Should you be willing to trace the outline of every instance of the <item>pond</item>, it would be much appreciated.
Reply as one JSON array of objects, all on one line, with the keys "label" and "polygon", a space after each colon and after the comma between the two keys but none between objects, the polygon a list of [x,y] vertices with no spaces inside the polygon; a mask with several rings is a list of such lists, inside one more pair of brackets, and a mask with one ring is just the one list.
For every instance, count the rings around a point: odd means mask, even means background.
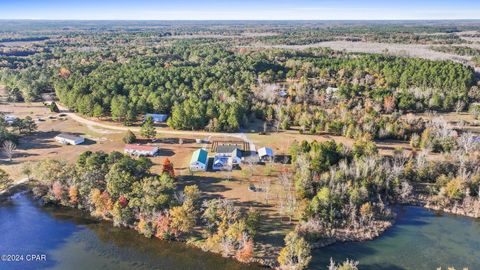
[{"label": "pond", "polygon": [[[157,239],[148,239],[129,229],[113,227],[110,222],[100,222],[90,218],[78,210],[61,208],[45,208],[37,206],[26,194],[16,194],[9,203],[0,205],[0,255],[7,254],[23,254],[24,258],[15,258],[24,261],[16,262],[10,262],[0,261],[0,269],[16,269],[21,270],[36,269],[66,269],[70,270],[101,269],[133,269],[192,269],[199,270],[206,269],[219,270],[228,269],[249,270],[262,269],[255,265],[247,265],[193,248],[187,247],[184,243],[161,241]],[[33,259],[32,254],[40,256]],[[40,261],[30,261],[36,258]]]},{"label": "pond", "polygon": [[340,243],[321,249],[315,250],[311,269],[325,269],[325,265],[328,265],[330,257],[337,261],[342,261],[348,258],[360,261],[360,269],[387,270],[414,269],[418,270],[425,269],[433,270],[439,267],[445,269],[449,266],[454,266],[458,270],[467,267],[471,270],[480,269],[480,220],[447,214],[438,214],[420,207],[407,206],[399,209],[397,220],[394,226],[379,238],[375,240],[361,243]]}]

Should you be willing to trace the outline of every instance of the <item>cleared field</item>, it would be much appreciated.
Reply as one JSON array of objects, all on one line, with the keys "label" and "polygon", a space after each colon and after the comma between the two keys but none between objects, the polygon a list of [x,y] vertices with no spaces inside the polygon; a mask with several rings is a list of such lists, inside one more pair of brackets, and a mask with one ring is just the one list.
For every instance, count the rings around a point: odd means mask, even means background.
[{"label": "cleared field", "polygon": [[[60,116],[61,114],[52,113],[41,103],[20,103],[16,104],[0,104],[0,112],[8,114],[13,114],[18,117],[22,118],[29,116],[35,120],[38,126],[38,132],[29,136],[22,138],[15,153],[13,161],[10,162],[4,159],[3,153],[0,153],[0,168],[4,169],[10,174],[13,179],[19,179],[23,177],[21,173],[21,164],[28,161],[34,162],[48,158],[61,159],[70,162],[74,162],[79,155],[85,151],[102,151],[107,152],[118,151],[122,152],[124,147],[122,139],[124,135],[124,131],[106,129],[95,125],[87,125],[73,120],[68,116]],[[160,172],[162,163],[165,158],[169,158],[174,164],[176,171],[183,171],[190,158],[192,152],[202,146],[193,142],[196,137],[185,135],[175,135],[159,133],[157,137],[161,139],[155,143],[160,149],[160,156],[151,158],[155,165],[152,169],[153,172]],[[61,132],[75,133],[83,136],[87,139],[84,144],[72,146],[59,144],[53,138]],[[177,143],[181,140],[183,141],[182,146]],[[140,138],[140,134],[136,135]]]},{"label": "cleared field", "polygon": [[[340,41],[326,41],[328,42],[323,42],[306,45],[267,45],[259,44],[254,46],[262,47],[303,50],[310,48],[330,48],[334,50],[344,50],[348,52],[377,53],[386,53],[399,56],[424,58],[434,60],[452,60],[458,62],[462,62],[470,61],[470,57],[451,54],[435,51],[430,48],[433,45],[407,44],[381,43],[375,42],[362,42]],[[466,44],[467,47],[470,44]]]}]

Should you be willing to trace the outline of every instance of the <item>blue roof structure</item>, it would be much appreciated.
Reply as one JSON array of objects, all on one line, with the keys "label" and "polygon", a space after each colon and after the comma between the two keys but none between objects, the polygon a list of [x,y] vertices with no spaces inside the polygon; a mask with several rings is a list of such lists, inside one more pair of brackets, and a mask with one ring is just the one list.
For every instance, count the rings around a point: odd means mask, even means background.
[{"label": "blue roof structure", "polygon": [[192,157],[190,163],[199,162],[203,164],[207,164],[208,154],[209,153],[205,150],[203,149],[199,149],[195,151],[194,151],[192,155]]},{"label": "blue roof structure", "polygon": [[167,114],[157,114],[149,113],[145,115],[145,121],[148,117],[152,117],[152,120],[155,122],[165,122],[167,120],[168,116]]}]

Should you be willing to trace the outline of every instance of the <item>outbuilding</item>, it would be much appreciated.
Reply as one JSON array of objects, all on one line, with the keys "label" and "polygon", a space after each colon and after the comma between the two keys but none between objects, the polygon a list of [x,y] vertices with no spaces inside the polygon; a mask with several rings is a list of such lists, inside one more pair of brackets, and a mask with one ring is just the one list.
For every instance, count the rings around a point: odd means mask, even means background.
[{"label": "outbuilding", "polygon": [[273,154],[273,150],[270,148],[267,147],[263,147],[259,149],[258,152],[259,159],[262,161],[269,161],[273,160],[274,155]]},{"label": "outbuilding", "polygon": [[190,169],[193,171],[206,171],[207,167],[208,159],[208,153],[206,150],[202,149],[197,149],[199,150],[194,151],[190,162]]},{"label": "outbuilding", "polygon": [[167,121],[168,115],[166,114],[157,114],[149,113],[145,115],[145,121],[148,117],[152,117],[153,122],[156,123],[163,123]]},{"label": "outbuilding", "polygon": [[131,144],[127,144],[126,146],[125,144],[124,152],[131,155],[140,156],[154,156],[158,153],[159,149],[158,147],[154,146],[145,145]]},{"label": "outbuilding", "polygon": [[69,145],[76,145],[84,143],[85,140],[84,137],[76,135],[64,133],[61,133],[55,137],[55,140],[62,144]]},{"label": "outbuilding", "polygon": [[230,161],[230,163],[233,165],[237,165],[241,163],[242,155],[242,151],[240,149],[236,148],[231,152]]}]

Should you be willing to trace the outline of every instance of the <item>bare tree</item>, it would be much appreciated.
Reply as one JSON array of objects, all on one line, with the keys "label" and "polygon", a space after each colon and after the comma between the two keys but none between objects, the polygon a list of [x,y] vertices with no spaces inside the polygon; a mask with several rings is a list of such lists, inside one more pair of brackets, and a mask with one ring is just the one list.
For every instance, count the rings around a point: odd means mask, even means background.
[{"label": "bare tree", "polygon": [[3,150],[7,157],[8,157],[9,161],[12,161],[12,159],[14,152],[16,149],[16,144],[9,140],[8,140],[3,143]]},{"label": "bare tree", "polygon": [[271,180],[267,178],[263,179],[262,183],[264,195],[264,199],[266,205],[267,203],[268,205],[270,192],[271,186]]},{"label": "bare tree", "polygon": [[297,207],[297,202],[293,187],[293,178],[292,180],[293,175],[286,170],[281,172],[279,176],[278,176],[281,187],[279,194],[280,206],[281,212],[288,216],[291,222],[293,217],[295,214]]},{"label": "bare tree", "polygon": [[470,132],[466,133],[464,133],[459,137],[458,142],[461,150],[462,149],[466,155],[467,154],[468,154],[475,150],[475,149],[480,148],[480,143],[476,142],[476,137]]},{"label": "bare tree", "polygon": [[456,105],[455,106],[455,110],[458,115],[465,107],[465,103],[462,101],[457,101]]},{"label": "bare tree", "polygon": [[255,163],[252,159],[248,159],[247,162],[248,169],[250,179],[252,176],[253,178],[254,172],[255,166],[254,168]]}]

